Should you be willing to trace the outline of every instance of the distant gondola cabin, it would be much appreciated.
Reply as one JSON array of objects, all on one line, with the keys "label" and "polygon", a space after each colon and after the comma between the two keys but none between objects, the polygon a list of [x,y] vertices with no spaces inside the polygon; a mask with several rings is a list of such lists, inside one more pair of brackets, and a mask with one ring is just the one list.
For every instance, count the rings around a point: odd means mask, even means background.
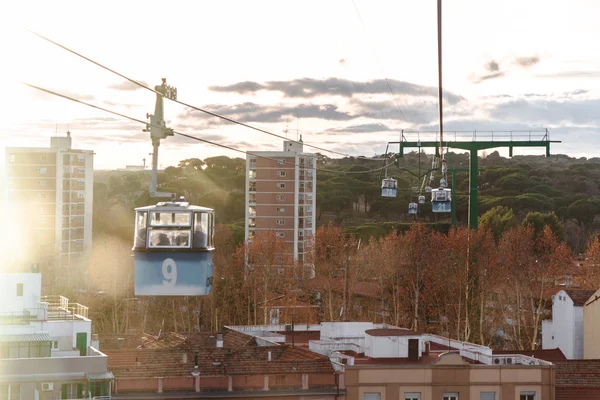
[{"label": "distant gondola cabin", "polygon": [[451,212],[451,189],[445,188],[439,188],[437,189],[432,189],[431,196],[432,212],[442,213],[447,212]]},{"label": "distant gondola cabin", "polygon": [[411,202],[410,204],[409,202],[408,214],[412,215],[416,215],[418,211],[418,204],[413,202]]},{"label": "distant gondola cabin", "polygon": [[212,253],[214,249],[214,211],[209,208],[191,205],[183,199],[178,201],[162,202],[154,206],[136,208],[135,230],[133,252],[134,252],[135,296],[196,296],[209,294],[212,286],[213,274]]},{"label": "distant gondola cabin", "polygon": [[396,197],[397,193],[397,180],[392,178],[386,178],[382,180],[382,186],[381,184],[382,192],[382,197]]}]

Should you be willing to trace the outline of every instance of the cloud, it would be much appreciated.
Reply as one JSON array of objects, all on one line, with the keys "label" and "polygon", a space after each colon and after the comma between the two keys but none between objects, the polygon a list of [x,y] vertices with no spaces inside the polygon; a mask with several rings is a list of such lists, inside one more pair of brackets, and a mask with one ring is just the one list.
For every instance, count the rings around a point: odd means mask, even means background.
[{"label": "cloud", "polygon": [[[341,111],[337,105],[331,104],[325,104],[321,105],[313,104],[300,104],[295,106],[281,105],[261,105],[250,102],[240,104],[231,106],[227,105],[208,105],[201,107],[215,113],[232,118],[240,122],[284,122],[294,120],[299,116],[301,118],[314,118],[332,121],[342,121],[357,118],[347,112]],[[178,117],[183,118],[199,118],[206,119],[215,118],[196,110],[188,109]]]},{"label": "cloud", "polygon": [[494,73],[488,74],[481,76],[474,76],[472,79],[473,83],[478,84],[484,81],[500,78],[505,76],[505,72],[496,72]]},{"label": "cloud", "polygon": [[494,60],[491,60],[491,61],[487,63],[485,67],[488,71],[493,72],[498,72],[500,69],[498,62]]},{"label": "cloud", "polygon": [[517,57],[515,61],[517,65],[524,68],[528,68],[540,62],[540,61],[539,57],[535,56],[529,56],[525,57]]},{"label": "cloud", "polygon": [[368,123],[366,124],[351,125],[345,127],[328,129],[323,133],[328,134],[342,134],[365,133],[382,132],[392,130],[384,124],[380,123]]},{"label": "cloud", "polygon": [[[127,80],[126,80],[119,83],[112,84],[108,86],[111,89],[125,91],[132,91],[142,89],[142,87],[131,82]],[[140,80],[136,81],[143,85],[148,86],[147,82]]]},{"label": "cloud", "polygon": [[[208,89],[217,92],[232,92],[242,94],[255,93],[262,90],[281,92],[285,97],[296,98],[312,98],[320,96],[336,96],[351,97],[357,94],[390,94],[390,86],[395,95],[401,95],[433,97],[437,96],[437,87],[419,85],[391,79],[380,79],[364,82],[334,78],[322,79],[301,78],[288,81],[270,81],[262,83],[246,81],[223,86],[212,86]],[[450,92],[445,92],[444,95],[447,101],[452,104],[458,103],[464,98]]]},{"label": "cloud", "polygon": [[571,71],[564,71],[552,73],[538,74],[537,77],[548,78],[600,78],[600,71],[573,70]]},{"label": "cloud", "polygon": [[577,99],[557,100],[541,99],[529,100],[520,99],[496,105],[490,112],[491,117],[501,120],[510,121],[521,121],[519,122],[541,125],[563,125],[567,124],[576,125],[600,125],[600,115],[597,111],[600,107],[600,99]]}]

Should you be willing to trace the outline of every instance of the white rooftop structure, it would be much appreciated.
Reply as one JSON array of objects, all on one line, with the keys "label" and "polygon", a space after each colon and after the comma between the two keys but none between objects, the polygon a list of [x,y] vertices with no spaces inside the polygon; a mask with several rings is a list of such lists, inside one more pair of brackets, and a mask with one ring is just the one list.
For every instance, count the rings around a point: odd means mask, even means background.
[{"label": "white rooftop structure", "polygon": [[82,398],[92,399],[101,396],[110,396],[110,382],[112,375],[107,369],[107,357],[97,349],[98,345],[92,336],[92,326],[87,307],[77,303],[72,303],[64,296],[41,296],[41,273],[5,273],[0,275],[0,398],[27,399]]}]

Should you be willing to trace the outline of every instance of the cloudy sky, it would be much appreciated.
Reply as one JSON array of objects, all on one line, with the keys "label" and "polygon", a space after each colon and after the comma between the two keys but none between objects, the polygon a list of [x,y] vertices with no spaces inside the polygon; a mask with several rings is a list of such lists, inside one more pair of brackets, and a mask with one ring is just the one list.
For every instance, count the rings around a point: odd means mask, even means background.
[{"label": "cloudy sky", "polygon": [[[401,130],[437,130],[436,0],[328,0],[222,1],[190,1],[14,2],[1,29],[2,75],[5,80],[0,146],[45,146],[50,136],[70,130],[76,147],[96,151],[96,168],[103,169],[138,164],[151,152],[150,140],[139,124],[29,89],[17,83],[25,81],[141,119],[154,109],[154,95],[131,84],[24,31],[29,28],[139,81],[155,86],[163,76],[177,88],[180,100],[293,139],[299,131],[307,143],[348,154],[370,156],[384,151],[388,141],[398,140]],[[503,0],[444,0],[444,89],[445,130],[536,130],[548,128],[552,139],[564,141],[552,148],[552,152],[587,157],[600,157],[600,23],[600,2],[596,0]],[[171,103],[164,108],[170,128],[243,150],[279,150],[281,140]],[[181,158],[236,154],[180,137],[162,141],[160,163],[163,167],[177,163]],[[535,149],[519,149],[514,154],[538,154]]]}]

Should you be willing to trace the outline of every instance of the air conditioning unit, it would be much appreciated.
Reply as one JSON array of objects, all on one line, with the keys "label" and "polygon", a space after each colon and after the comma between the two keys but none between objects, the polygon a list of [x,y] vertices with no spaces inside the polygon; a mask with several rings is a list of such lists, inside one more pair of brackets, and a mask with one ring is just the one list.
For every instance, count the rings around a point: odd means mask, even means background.
[{"label": "air conditioning unit", "polygon": [[53,388],[53,384],[52,382],[48,382],[46,383],[42,383],[42,391],[51,391],[55,388]]},{"label": "air conditioning unit", "polygon": [[505,357],[507,358],[503,358],[505,359],[503,360],[505,364],[514,364],[514,361],[512,357]]},{"label": "air conditioning unit", "polygon": [[494,358],[493,360],[493,364],[495,365],[499,365],[501,363],[501,359],[499,358]]},{"label": "air conditioning unit", "polygon": [[285,327],[285,331],[289,331],[288,332],[293,330],[292,327],[292,325],[290,324],[286,324]]}]

